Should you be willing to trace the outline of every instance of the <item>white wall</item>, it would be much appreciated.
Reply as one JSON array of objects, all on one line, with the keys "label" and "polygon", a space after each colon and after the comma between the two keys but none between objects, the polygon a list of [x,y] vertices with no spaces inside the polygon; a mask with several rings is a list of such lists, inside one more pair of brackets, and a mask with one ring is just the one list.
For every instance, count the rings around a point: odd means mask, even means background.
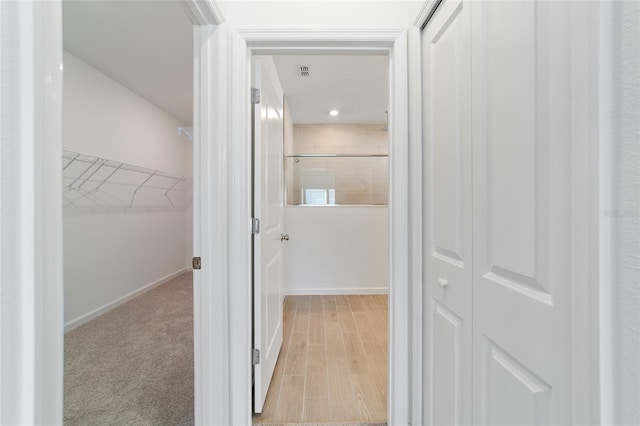
[{"label": "white wall", "polygon": [[[120,300],[187,268],[191,250],[191,208],[175,211],[97,212],[93,213],[65,211],[64,226],[65,325],[73,327],[111,307]],[[64,52],[63,143],[65,149],[185,176],[191,176],[191,143],[177,135],[177,128],[183,124],[170,115],[69,53]]]},{"label": "white wall", "polygon": [[315,28],[322,27],[345,28],[405,28],[412,24],[422,5],[422,1],[387,0],[379,1],[339,1],[316,0],[302,1],[298,0],[290,1],[221,1],[221,8],[231,26],[237,28],[260,27],[280,27]]},{"label": "white wall", "polygon": [[380,206],[286,206],[285,211],[285,232],[290,235],[290,239],[285,245],[285,294],[341,294],[384,293],[388,292],[389,274],[389,255],[388,208]]},{"label": "white wall", "polygon": [[177,128],[185,125],[171,115],[133,92],[65,50],[64,55],[63,141],[65,149],[159,170],[179,175],[191,175],[191,157],[192,143],[177,135]]},{"label": "white wall", "polygon": [[613,147],[613,210],[607,213],[605,220],[610,221],[613,235],[612,256],[613,278],[612,310],[613,342],[612,363],[613,371],[612,420],[614,424],[627,425],[640,424],[640,139],[640,2],[614,2],[613,38],[611,48],[613,63],[613,94]]}]

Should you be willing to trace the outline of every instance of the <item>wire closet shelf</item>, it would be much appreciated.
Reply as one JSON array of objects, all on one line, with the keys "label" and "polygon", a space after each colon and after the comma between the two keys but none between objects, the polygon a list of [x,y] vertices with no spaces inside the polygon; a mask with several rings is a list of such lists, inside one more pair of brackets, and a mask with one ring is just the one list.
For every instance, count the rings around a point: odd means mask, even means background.
[{"label": "wire closet shelf", "polygon": [[178,210],[187,208],[192,203],[192,178],[107,159],[65,150],[63,154],[63,193],[65,209],[96,210]]}]

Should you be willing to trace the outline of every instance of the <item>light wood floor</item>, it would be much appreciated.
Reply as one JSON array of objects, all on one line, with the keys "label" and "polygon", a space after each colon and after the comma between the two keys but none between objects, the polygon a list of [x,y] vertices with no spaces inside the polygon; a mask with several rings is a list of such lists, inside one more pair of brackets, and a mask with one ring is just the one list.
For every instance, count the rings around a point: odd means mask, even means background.
[{"label": "light wood floor", "polygon": [[388,308],[387,295],[355,295],[351,296],[286,296],[284,303],[284,333],[283,344],[262,414],[253,416],[253,424],[277,423],[326,422],[383,423],[387,420]]}]

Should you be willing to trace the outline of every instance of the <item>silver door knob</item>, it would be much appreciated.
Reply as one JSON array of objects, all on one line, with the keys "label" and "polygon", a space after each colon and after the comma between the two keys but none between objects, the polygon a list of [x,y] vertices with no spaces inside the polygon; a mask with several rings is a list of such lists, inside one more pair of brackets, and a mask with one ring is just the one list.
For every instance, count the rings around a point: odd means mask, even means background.
[{"label": "silver door knob", "polygon": [[281,237],[281,241],[289,241],[290,238],[288,234],[281,234],[280,239]]},{"label": "silver door knob", "polygon": [[442,288],[446,288],[448,286],[448,282],[445,278],[441,277],[438,280],[438,285]]}]

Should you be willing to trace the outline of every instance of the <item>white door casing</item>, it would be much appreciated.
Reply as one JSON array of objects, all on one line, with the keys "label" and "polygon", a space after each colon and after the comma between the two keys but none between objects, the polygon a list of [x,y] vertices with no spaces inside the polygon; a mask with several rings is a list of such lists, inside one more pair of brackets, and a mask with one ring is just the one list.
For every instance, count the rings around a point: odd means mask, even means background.
[{"label": "white door casing", "polygon": [[231,173],[227,165],[228,147],[218,142],[227,139],[227,105],[229,101],[226,88],[218,82],[228,79],[228,72],[224,59],[228,53],[229,28],[227,24],[215,25],[194,9],[192,14],[210,25],[194,25],[194,110],[193,175],[194,179],[193,196],[193,255],[201,258],[202,268],[193,272],[194,358],[194,419],[196,424],[229,424],[229,391],[230,378],[227,372],[231,356],[223,343],[231,340],[227,330],[230,319],[228,281],[233,272],[227,266],[233,252],[226,240],[229,218],[226,209],[219,209],[220,205],[233,204],[228,200],[232,197],[227,188],[226,173]]},{"label": "white door casing", "polygon": [[472,3],[472,76],[474,216],[473,231],[474,424],[572,424],[572,399],[571,279],[572,273],[571,242],[571,61],[570,2],[525,1]]},{"label": "white door casing", "polygon": [[[62,4],[55,2],[2,2],[3,20],[13,25],[1,25],[3,42],[2,71],[3,101],[12,102],[12,107],[3,109],[2,155],[10,152],[15,158],[3,157],[4,163],[16,165],[15,176],[3,170],[2,205],[11,206],[16,215],[3,214],[2,239],[12,250],[0,250],[3,264],[20,265],[19,269],[2,268],[3,273],[12,274],[19,270],[22,276],[2,277],[2,303],[3,321],[23,326],[6,328],[11,333],[3,333],[1,346],[11,356],[2,356],[2,386],[16,391],[3,394],[0,406],[0,418],[11,424],[62,424],[63,398],[63,312],[61,159],[62,155]],[[182,3],[195,26],[194,77],[194,125],[195,131],[194,154],[201,143],[206,147],[200,156],[205,167],[194,171],[194,179],[202,183],[201,194],[219,193],[214,189],[227,184],[222,175],[209,174],[207,164],[217,164],[218,154],[224,154],[226,147],[210,141],[225,140],[227,100],[217,92],[227,90],[227,76],[220,73],[227,63],[213,59],[219,54],[224,58],[224,37],[219,37],[215,30],[224,20],[214,1],[186,0]],[[197,272],[194,276],[194,285],[202,297],[195,299],[194,320],[195,346],[195,424],[225,424],[229,414],[224,399],[229,387],[215,368],[225,369],[227,347],[216,343],[225,340],[227,324],[210,315],[214,307],[208,304],[209,296],[226,306],[226,301],[213,291],[212,279],[207,273],[202,280]],[[204,269],[224,272],[225,258],[213,255],[216,266],[205,255],[226,244],[226,219],[215,220],[216,207],[227,203],[208,205],[205,195],[201,209],[194,207],[194,252],[204,257]],[[4,127],[19,122],[21,132],[4,132]],[[210,249],[210,241],[220,242],[216,248]],[[4,93],[5,83],[13,90]],[[5,229],[12,229],[11,237],[5,234]],[[194,205],[199,196],[194,188]],[[5,204],[5,196],[15,198]],[[23,202],[12,202],[18,196]],[[22,261],[12,260],[17,255]],[[15,114],[5,115],[4,110]],[[197,306],[204,308],[196,313]]]},{"label": "white door casing", "polygon": [[472,205],[471,130],[470,19],[469,2],[462,0],[444,0],[423,31],[423,93],[424,183],[423,188],[424,212],[424,276],[426,280],[424,328],[428,330],[425,342],[426,365],[424,369],[425,380],[428,385],[425,389],[424,422],[435,425],[471,424],[472,356]]},{"label": "white door casing", "polygon": [[255,366],[254,383],[254,412],[261,413],[283,340],[283,306],[282,302],[283,256],[283,235],[284,196],[283,163],[284,131],[283,120],[284,96],[272,57],[267,56],[261,57],[253,56],[253,89],[260,89],[260,102],[254,105],[254,213],[260,221],[260,230],[254,237],[254,348],[260,351],[260,362]]},{"label": "white door casing", "polygon": [[63,424],[63,333],[62,212],[62,66],[62,2],[0,2],[0,91],[0,250],[0,375],[1,381],[0,402],[0,424]]},{"label": "white door casing", "polygon": [[[394,29],[300,30],[264,28],[253,28],[232,33],[231,72],[231,86],[235,92],[247,94],[244,98],[232,98],[230,147],[246,146],[238,141],[251,139],[246,136],[250,130],[250,110],[248,105],[248,65],[252,54],[303,53],[313,51],[357,53],[362,52],[389,54],[390,58],[390,248],[390,326],[388,424],[421,424],[419,420],[411,419],[410,390],[419,388],[421,378],[412,376],[411,358],[421,360],[420,354],[410,354],[409,347],[419,333],[421,312],[412,310],[411,295],[417,294],[421,283],[409,274],[409,260],[412,255],[411,249],[422,236],[410,233],[409,210],[419,208],[419,203],[413,204],[408,192],[409,182],[419,181],[420,171],[416,168],[409,168],[409,144],[413,153],[422,141],[414,136],[421,132],[414,130],[409,134],[408,109],[408,58],[407,31]],[[233,301],[231,313],[235,319],[228,324],[231,341],[230,353],[242,355],[250,353],[251,347],[243,336],[251,318],[245,307],[250,304],[251,296],[245,282],[238,276],[229,287],[229,298]],[[230,389],[232,416],[230,424],[251,424],[249,404],[251,400],[250,363],[244,369],[237,362],[230,371],[234,385]],[[232,181],[234,198],[243,200],[250,188],[234,171],[245,169],[250,156],[232,156],[228,168],[235,175]],[[247,228],[247,218],[230,216],[233,232],[228,236],[232,241],[245,235],[241,230]],[[249,270],[251,262],[236,256],[230,263],[230,271]]]}]

